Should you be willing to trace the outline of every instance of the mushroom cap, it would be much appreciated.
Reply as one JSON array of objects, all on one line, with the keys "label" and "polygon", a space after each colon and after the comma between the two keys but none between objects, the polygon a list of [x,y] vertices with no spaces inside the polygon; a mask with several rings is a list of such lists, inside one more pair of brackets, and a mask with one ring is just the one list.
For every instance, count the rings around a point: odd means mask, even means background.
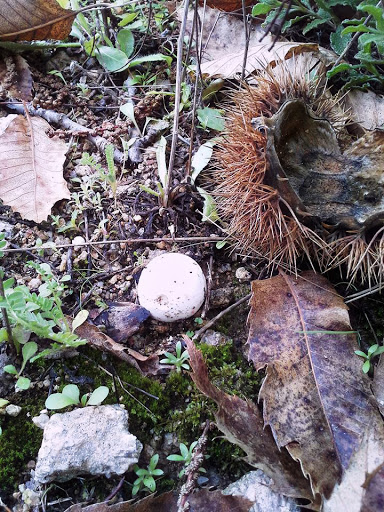
[{"label": "mushroom cap", "polygon": [[198,263],[188,256],[178,253],[165,253],[151,260],[140,276],[138,287],[138,296],[140,304],[150,312],[153,318],[165,322],[172,322],[193,316],[200,308],[204,302],[206,290],[206,280],[201,268]]}]

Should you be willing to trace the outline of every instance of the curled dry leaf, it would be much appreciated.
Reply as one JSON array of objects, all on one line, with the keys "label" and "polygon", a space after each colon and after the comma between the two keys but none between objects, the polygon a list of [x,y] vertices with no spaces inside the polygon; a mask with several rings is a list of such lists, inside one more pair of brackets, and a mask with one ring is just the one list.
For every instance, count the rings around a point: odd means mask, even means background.
[{"label": "curled dry leaf", "polygon": [[[81,338],[87,340],[89,344],[99,350],[109,353],[133,366],[141,373],[145,375],[154,375],[158,373],[159,369],[159,363],[158,356],[154,355],[150,356],[145,356],[115,341],[110,337],[104,333],[96,326],[88,322],[85,322],[75,329],[75,333]],[[71,329],[73,319],[68,316],[66,318]]]},{"label": "curled dry leaf", "polygon": [[264,281],[253,281],[252,286],[253,294],[249,319],[249,359],[253,361],[257,370],[267,366],[266,376],[260,391],[260,398],[263,402],[265,424],[270,426],[278,446],[287,449],[294,459],[299,460],[305,474],[309,476],[313,491],[329,498],[336,483],[340,481],[344,470],[349,466],[353,454],[358,450],[367,431],[374,426],[378,433],[383,431],[383,425],[370,389],[370,379],[361,372],[361,361],[353,354],[357,346],[355,336],[351,331],[348,312],[343,300],[324,277],[311,271],[304,272],[298,280],[284,274]]},{"label": "curled dry leaf", "polygon": [[[246,76],[255,71],[259,71],[263,70],[270,65],[273,67],[276,63],[290,59],[294,54],[295,56],[310,52],[318,55],[320,48],[317,44],[305,43],[277,42],[271,50],[269,41],[264,43],[259,43],[249,47],[246,66]],[[226,78],[232,78],[237,74],[242,72],[244,56],[244,51],[227,54],[223,57],[202,64],[201,70],[204,75]]]},{"label": "curled dry leaf", "polygon": [[354,121],[362,128],[368,130],[373,130],[382,127],[384,123],[384,100],[383,96],[378,95],[371,91],[363,91],[355,89],[350,91],[345,95],[344,100],[348,113],[353,121]]},{"label": "curled dry leaf", "polygon": [[0,93],[5,93],[10,99],[21,99],[28,102],[32,100],[32,84],[33,82],[31,73],[27,62],[21,55],[8,53],[4,51],[0,51]]},{"label": "curled dry leaf", "polygon": [[56,0],[2,0],[0,3],[0,40],[5,41],[24,41],[53,39],[58,40],[64,39],[69,35],[76,12],[69,10],[62,9]]},{"label": "curled dry leaf", "polygon": [[69,199],[70,195],[66,182],[63,177],[63,166],[66,155],[66,143],[57,137],[50,138],[45,132],[51,127],[46,121],[38,117],[26,118],[21,115],[11,114],[0,120],[0,197],[4,204],[11,206],[13,211],[19,212],[23,218],[29,219],[38,223],[46,220],[51,211],[52,206],[58,201],[64,198]]},{"label": "curled dry leaf", "polygon": [[249,401],[245,401],[237,396],[232,396],[220,390],[210,382],[206,365],[200,352],[189,338],[185,337],[190,359],[190,364],[193,370],[192,378],[199,390],[207,396],[215,401],[218,406],[218,410],[215,416],[217,426],[225,435],[229,441],[241,447],[247,454],[246,461],[254,467],[262,469],[273,480],[272,489],[287,496],[298,497],[312,500],[313,496],[310,489],[308,480],[304,478],[299,465],[291,458],[285,450],[278,449],[269,428],[265,429],[262,414],[256,405]]},{"label": "curled dry leaf", "polygon": [[[213,8],[228,12],[234,11],[242,8],[243,0],[207,0],[206,4],[211,8]],[[245,0],[243,5],[248,6],[255,5],[257,2],[257,0]],[[204,0],[199,0],[199,5],[204,5]]]}]

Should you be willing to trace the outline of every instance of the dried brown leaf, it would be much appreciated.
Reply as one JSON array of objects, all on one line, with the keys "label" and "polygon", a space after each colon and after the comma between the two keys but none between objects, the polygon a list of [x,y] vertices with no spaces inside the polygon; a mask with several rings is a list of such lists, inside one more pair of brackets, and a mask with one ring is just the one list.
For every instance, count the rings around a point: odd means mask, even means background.
[{"label": "dried brown leaf", "polygon": [[135,333],[139,330],[144,321],[149,317],[150,313],[144,308],[136,304],[127,302],[119,302],[109,304],[107,309],[102,312],[95,320],[96,325],[103,324],[106,328],[108,335],[118,342],[124,342]]},{"label": "dried brown leaf", "polygon": [[[168,492],[158,496],[152,495],[145,498],[135,503],[127,502],[123,502],[108,506],[105,502],[84,507],[80,505],[74,505],[68,508],[65,512],[177,512],[178,508],[177,504],[178,496],[175,492]],[[212,491],[202,489],[190,495],[187,501],[189,505],[188,512],[248,512],[253,502],[241,496],[230,496],[222,494],[220,490]]]},{"label": "dried brown leaf", "polygon": [[352,120],[353,120],[364,129],[371,130],[381,127],[384,123],[384,100],[383,96],[377,95],[372,91],[350,90],[344,98],[345,105]]},{"label": "dried brown leaf", "polygon": [[[242,9],[243,0],[207,0],[206,4],[211,8],[213,8],[228,12],[237,10]],[[245,0],[244,3],[245,6],[250,6],[256,4],[258,0]],[[204,0],[199,0],[199,5],[204,5]]]},{"label": "dried brown leaf", "polygon": [[269,428],[265,429],[262,415],[257,406],[253,402],[243,400],[237,396],[231,396],[214,386],[209,380],[207,368],[201,353],[195,346],[193,342],[185,337],[190,357],[190,363],[193,370],[192,378],[201,392],[215,401],[219,408],[215,416],[217,425],[229,441],[241,447],[247,454],[246,461],[254,467],[262,469],[273,481],[273,489],[277,492],[287,496],[300,497],[312,500],[313,498],[308,482],[304,477],[298,464],[292,460],[286,451],[278,449]]},{"label": "dried brown leaf", "polygon": [[[145,356],[115,341],[96,326],[88,322],[85,322],[75,329],[75,333],[81,338],[87,340],[89,344],[99,350],[109,353],[135,367],[137,370],[146,375],[154,375],[158,373],[159,369],[159,360],[157,355]],[[71,329],[73,319],[68,316],[66,318]]]},{"label": "dried brown leaf", "polygon": [[66,182],[63,177],[63,166],[66,155],[66,143],[57,137],[50,138],[45,132],[51,127],[46,121],[38,117],[26,118],[21,115],[11,114],[6,117],[0,119],[0,197],[4,204],[11,206],[13,211],[19,212],[23,218],[29,219],[38,223],[46,220],[51,211],[52,206],[58,201],[64,198],[68,199],[70,195]]},{"label": "dried brown leaf", "polygon": [[20,55],[0,51],[0,93],[5,92],[10,99],[21,99],[28,102],[32,100],[32,76],[27,61]]},{"label": "dried brown leaf", "polygon": [[56,0],[2,0],[0,3],[0,40],[5,41],[24,41],[53,39],[58,40],[64,39],[69,35],[76,12],[69,10],[62,9]]},{"label": "dried brown leaf", "polygon": [[[255,71],[259,71],[263,70],[269,65],[273,66],[277,63],[291,58],[294,54],[295,56],[310,52],[318,53],[320,48],[317,44],[305,43],[277,42],[271,50],[269,41],[265,43],[259,43],[249,47],[246,66],[246,76]],[[222,57],[202,64],[201,70],[204,75],[226,78],[232,78],[237,74],[242,72],[244,56],[244,51],[227,54]]]},{"label": "dried brown leaf", "polygon": [[[254,362],[256,369],[267,367],[266,376],[260,391],[260,397],[263,401],[265,423],[271,427],[275,439],[279,447],[285,447],[294,458],[300,461],[305,474],[310,476],[313,491],[329,497],[335,484],[341,479],[343,470],[348,467],[353,453],[357,451],[370,424],[381,422],[371,393],[369,380],[361,371],[361,363],[354,353],[356,346],[355,336],[351,331],[347,308],[342,299],[324,277],[310,271],[304,273],[297,279],[283,274],[264,281],[253,281],[252,286],[253,294],[249,319],[249,358]],[[331,335],[323,331],[334,331]]]}]

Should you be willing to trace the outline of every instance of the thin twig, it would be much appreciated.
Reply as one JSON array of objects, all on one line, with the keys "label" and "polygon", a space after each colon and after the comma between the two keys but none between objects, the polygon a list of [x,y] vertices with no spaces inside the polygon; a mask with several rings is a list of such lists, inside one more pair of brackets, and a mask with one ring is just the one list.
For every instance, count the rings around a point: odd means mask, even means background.
[{"label": "thin twig", "polygon": [[248,25],[248,18],[246,10],[245,0],[242,0],[242,9],[243,19],[244,31],[245,43],[243,59],[241,78],[241,81],[243,81],[245,76],[246,65],[248,56],[249,43],[250,37],[250,28]]},{"label": "thin twig", "polygon": [[[126,239],[112,240],[85,242],[77,245],[77,247],[84,246],[99,246],[115,244],[125,244],[146,243],[150,244],[162,242],[178,243],[187,242],[185,243],[194,242],[201,242],[216,243],[220,241],[228,240],[226,237],[197,237],[181,237],[169,238],[171,237],[163,238],[142,238]],[[61,244],[57,245],[53,245],[45,247],[44,246],[37,246],[26,248],[1,249],[5,253],[10,253],[34,251],[41,251],[45,249],[49,250],[73,247],[73,244]]]},{"label": "thin twig", "polygon": [[238,301],[219,313],[219,314],[208,322],[200,329],[196,332],[192,338],[192,340],[196,340],[208,329],[213,325],[222,317],[243,303],[247,301],[251,298],[252,294],[253,293],[250,293],[242,298],[238,300]]},{"label": "thin twig", "polygon": [[[9,320],[8,314],[6,308],[1,308],[2,315],[4,324],[6,329],[8,338],[8,342],[12,344],[14,347],[14,341],[13,339],[11,326]],[[0,296],[4,301],[5,299],[5,295],[2,276],[0,274]]]},{"label": "thin twig", "polygon": [[179,117],[179,113],[181,94],[181,80],[183,61],[183,50],[187,19],[190,0],[185,0],[184,12],[178,40],[177,59],[176,82],[175,96],[174,119],[171,149],[167,175],[167,182],[164,191],[163,204],[164,208],[168,206],[169,195],[172,178],[174,164],[178,137]]}]

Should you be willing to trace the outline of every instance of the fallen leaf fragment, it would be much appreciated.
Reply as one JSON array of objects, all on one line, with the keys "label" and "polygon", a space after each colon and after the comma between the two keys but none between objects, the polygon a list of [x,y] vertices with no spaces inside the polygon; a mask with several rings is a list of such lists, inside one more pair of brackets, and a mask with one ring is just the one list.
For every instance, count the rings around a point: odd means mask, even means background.
[{"label": "fallen leaf fragment", "polygon": [[69,35],[76,12],[64,9],[60,7],[56,0],[2,0],[0,3],[0,40],[5,41],[20,41],[43,40],[51,39],[60,40],[64,39]]},{"label": "fallen leaf fragment", "polygon": [[374,376],[372,384],[372,390],[374,394],[378,407],[382,415],[384,416],[384,359],[383,355],[381,355],[378,363],[374,371]]},{"label": "fallen leaf fragment", "polygon": [[27,62],[21,55],[0,51],[0,93],[6,93],[7,96],[12,99],[21,99],[28,102],[32,100],[32,76]]},{"label": "fallen leaf fragment", "polygon": [[[172,492],[168,492],[158,496],[152,495],[145,498],[133,504],[130,502],[123,502],[108,506],[105,502],[84,507],[80,505],[74,505],[68,508],[65,512],[178,512],[178,507],[177,505],[178,497],[177,493]],[[195,492],[188,498],[189,512],[248,512],[252,504],[249,500],[240,496],[228,496],[223,494],[220,490],[210,491],[206,489],[202,489]]]},{"label": "fallen leaf fragment", "polygon": [[[205,3],[210,7],[224,11],[229,12],[236,10],[241,9],[243,4],[242,0],[209,0]],[[245,0],[243,5],[248,6],[253,5],[257,3],[257,0]],[[199,5],[204,5],[204,0],[199,0]]]},{"label": "fallen leaf fragment", "polygon": [[352,457],[350,465],[346,471],[340,484],[336,486],[332,495],[329,500],[324,503],[323,512],[380,512],[383,510],[384,498],[383,483],[384,485],[384,470],[383,472],[384,456],[383,429],[372,423],[357,451]]},{"label": "fallen leaf fragment", "polygon": [[372,91],[363,91],[355,89],[348,92],[343,99],[350,118],[364,129],[371,130],[382,127],[384,123],[384,97],[376,94]]},{"label": "fallen leaf fragment", "polygon": [[253,281],[252,286],[253,294],[249,319],[249,359],[253,361],[257,370],[266,367],[266,376],[259,395],[263,402],[265,424],[270,426],[278,446],[287,449],[293,458],[300,461],[304,472],[310,478],[313,491],[329,498],[336,483],[340,481],[344,470],[349,466],[352,456],[359,448],[370,426],[374,423],[382,432],[382,422],[370,389],[369,378],[361,372],[361,361],[353,354],[357,346],[355,336],[351,331],[347,308],[342,299],[324,277],[309,270],[296,279],[284,274],[262,281]]},{"label": "fallen leaf fragment", "polygon": [[193,342],[185,337],[190,357],[190,362],[193,372],[191,376],[199,390],[207,396],[215,401],[218,406],[218,410],[215,416],[217,426],[225,435],[229,441],[241,447],[247,454],[246,461],[254,467],[262,469],[272,480],[272,489],[287,496],[298,497],[313,500],[313,496],[308,482],[301,472],[300,465],[293,460],[284,449],[280,451],[277,447],[269,428],[265,428],[261,412],[255,404],[249,401],[245,401],[237,396],[231,396],[214,386],[209,380],[207,368],[201,353],[195,346]]},{"label": "fallen leaf fragment", "polygon": [[[99,350],[109,353],[133,366],[139,371],[145,375],[154,375],[158,373],[160,365],[159,364],[159,360],[157,355],[145,356],[115,341],[96,326],[88,322],[84,322],[83,324],[76,328],[75,333],[81,338],[87,340],[89,344]],[[66,317],[66,318],[71,329],[72,323],[72,317]]]},{"label": "fallen leaf fragment", "polygon": [[149,311],[142,307],[136,304],[127,302],[110,303],[108,309],[104,310],[94,321],[97,325],[103,324],[106,328],[108,335],[112,337],[117,343],[126,342],[128,338],[138,331],[143,323],[150,315]]},{"label": "fallen leaf fragment", "polygon": [[[318,54],[320,48],[317,44],[305,43],[277,42],[271,50],[269,41],[265,43],[259,43],[249,47],[246,66],[246,76],[255,71],[263,70],[270,65],[274,66],[277,63],[289,59],[295,54],[295,56],[310,52]],[[226,54],[225,56],[202,64],[201,70],[204,75],[226,78],[232,78],[237,74],[242,72],[244,56],[244,51]]]},{"label": "fallen leaf fragment", "polygon": [[21,115],[11,114],[0,119],[0,197],[5,205],[11,206],[13,211],[19,212],[23,218],[32,220],[38,223],[46,220],[51,211],[52,206],[58,201],[65,198],[69,200],[70,194],[66,182],[63,177],[63,166],[66,156],[66,143],[57,137],[50,138],[45,132],[51,127],[46,121],[38,117],[27,118]]}]

